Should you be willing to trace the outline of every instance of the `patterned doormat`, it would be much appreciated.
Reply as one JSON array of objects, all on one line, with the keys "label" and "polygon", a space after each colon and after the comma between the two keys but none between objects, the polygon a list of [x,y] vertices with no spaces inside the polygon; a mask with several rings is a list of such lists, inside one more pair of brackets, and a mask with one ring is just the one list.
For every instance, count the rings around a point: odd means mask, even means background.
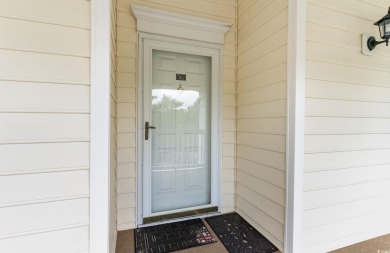
[{"label": "patterned doormat", "polygon": [[170,252],[193,247],[199,246],[216,242],[204,224],[200,219],[184,221],[147,227],[136,229],[135,238],[136,245],[135,248],[137,253],[157,253]]},{"label": "patterned doormat", "polygon": [[274,252],[279,250],[260,233],[255,229],[240,216],[236,213],[229,214],[216,216],[205,219],[230,253],[269,253]]}]

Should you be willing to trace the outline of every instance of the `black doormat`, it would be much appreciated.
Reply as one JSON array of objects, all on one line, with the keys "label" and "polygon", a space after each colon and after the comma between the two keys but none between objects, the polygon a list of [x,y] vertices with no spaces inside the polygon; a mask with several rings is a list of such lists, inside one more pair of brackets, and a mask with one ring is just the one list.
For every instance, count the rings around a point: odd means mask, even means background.
[{"label": "black doormat", "polygon": [[136,229],[135,238],[136,244],[135,248],[137,253],[157,253],[170,252],[216,242],[204,224],[200,219],[184,221],[147,227]]},{"label": "black doormat", "polygon": [[217,235],[222,242],[226,248],[230,253],[269,253],[274,252],[279,250],[259,232],[254,228],[239,215],[236,213],[232,213],[230,214],[220,215],[211,217],[206,219],[210,226]]}]

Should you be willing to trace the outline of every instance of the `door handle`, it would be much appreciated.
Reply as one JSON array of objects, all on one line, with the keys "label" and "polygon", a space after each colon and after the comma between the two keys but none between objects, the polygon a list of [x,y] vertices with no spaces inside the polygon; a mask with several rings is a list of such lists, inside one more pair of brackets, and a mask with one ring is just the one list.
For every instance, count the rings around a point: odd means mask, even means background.
[{"label": "door handle", "polygon": [[149,138],[149,129],[156,129],[156,127],[152,126],[149,125],[149,122],[145,122],[145,140],[148,140]]}]

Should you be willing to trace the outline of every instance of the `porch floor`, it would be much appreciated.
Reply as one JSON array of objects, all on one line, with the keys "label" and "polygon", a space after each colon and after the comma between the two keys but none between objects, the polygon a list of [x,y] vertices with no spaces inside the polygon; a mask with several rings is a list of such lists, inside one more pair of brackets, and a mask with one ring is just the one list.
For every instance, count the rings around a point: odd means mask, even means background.
[{"label": "porch floor", "polygon": [[[205,225],[212,235],[217,241],[216,243],[209,244],[201,246],[186,249],[174,252],[183,253],[228,253],[224,246],[218,237],[206,221],[202,219]],[[116,249],[116,253],[133,253],[135,249],[134,234],[134,229],[131,230],[119,231],[118,234]],[[280,253],[279,251],[274,253]]]},{"label": "porch floor", "polygon": [[[362,242],[334,251],[329,253],[369,253],[386,252],[390,252],[390,234],[386,235]],[[118,233],[116,249],[116,253],[133,253],[135,248],[134,235],[134,229],[130,230],[120,231]],[[211,253],[209,252],[218,253],[228,253],[228,252],[220,241],[218,237],[206,222],[204,222],[207,227],[213,236],[213,237],[217,239],[216,243],[206,245],[182,250],[175,252],[182,253]],[[279,251],[275,253],[280,253]]]},{"label": "porch floor", "polygon": [[390,234],[374,238],[370,240],[364,241],[350,246],[333,251],[332,251],[328,253],[390,253]]},{"label": "porch floor", "polygon": [[[213,243],[201,246],[186,249],[175,252],[182,253],[208,253],[212,252],[219,253],[228,253],[228,252],[220,241],[217,236],[207,223],[203,220],[204,223],[212,235],[217,241],[216,243]],[[134,229],[131,230],[119,231],[118,234],[116,249],[116,253],[133,253],[135,248],[134,235]]]}]

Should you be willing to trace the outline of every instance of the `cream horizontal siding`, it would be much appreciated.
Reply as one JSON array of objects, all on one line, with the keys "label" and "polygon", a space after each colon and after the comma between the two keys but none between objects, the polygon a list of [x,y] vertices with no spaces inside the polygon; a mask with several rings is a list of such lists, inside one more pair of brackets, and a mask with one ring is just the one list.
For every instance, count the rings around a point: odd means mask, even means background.
[{"label": "cream horizontal siding", "polygon": [[[70,27],[56,24],[32,22],[28,20],[24,20],[12,18],[8,18],[0,17],[0,30],[6,32],[7,36],[2,39],[1,44],[2,48],[43,52],[55,54],[69,55],[89,57],[90,56],[89,31],[88,29],[83,29]],[[27,40],[29,41],[28,45],[24,42]],[[44,37],[45,43],[41,43]],[[74,38],[73,40],[69,41],[69,38]],[[8,28],[13,27],[13,30]]]},{"label": "cream horizontal siding", "polygon": [[0,101],[0,252],[88,252],[89,234],[89,156],[90,38],[90,2],[77,0],[65,1],[51,1],[45,0],[16,2],[2,0],[0,15]]},{"label": "cream horizontal siding", "polygon": [[[136,44],[135,20],[130,14],[130,4],[126,1],[122,1],[118,0],[117,7],[117,43],[116,62],[117,66],[116,73],[116,88],[117,98],[116,102],[117,114],[116,125],[117,123],[117,134],[116,138],[117,152],[117,225],[118,230],[133,228],[135,227],[135,219],[136,215],[135,208],[136,201],[135,194],[135,144],[136,140],[135,131],[136,127],[135,118],[135,106],[136,68],[135,64],[137,55]],[[124,4],[126,4],[126,10],[122,9]]]},{"label": "cream horizontal siding", "polygon": [[[71,113],[67,114],[43,113],[27,113],[2,113],[0,116],[0,120],[2,123],[2,130],[0,134],[0,143],[4,144],[21,143],[61,141],[88,141],[89,137],[89,114],[75,114]],[[45,121],[45,125],[41,123]]]},{"label": "cream horizontal siding", "polygon": [[238,70],[237,99],[237,169],[236,210],[241,215],[258,230],[276,245],[279,249],[283,251],[284,236],[285,190],[286,136],[286,105],[287,51],[287,28],[288,6],[287,1],[261,1],[243,0],[238,2],[238,45],[237,66]]},{"label": "cream horizontal siding", "polygon": [[[50,143],[44,142],[42,143],[38,143],[6,144],[0,145],[0,175],[7,175],[42,172],[71,171],[81,169],[89,169],[89,142],[76,142]],[[23,154],[23,159],[18,159],[20,158],[14,154]]]},{"label": "cream horizontal siding", "polygon": [[[45,83],[39,82],[35,83],[14,81],[0,81],[0,93],[3,94],[7,93],[9,95],[0,101],[0,107],[4,112],[13,113],[30,111],[28,112],[43,113],[65,113],[69,112],[78,113],[89,113],[89,101],[84,98],[88,97],[90,92],[90,87],[87,85],[74,85],[51,83]],[[34,96],[30,95],[35,92],[40,95]]]},{"label": "cream horizontal siding", "polygon": [[61,1],[37,0],[33,2],[27,1],[22,3],[13,1],[2,1],[2,8],[0,12],[0,16],[24,20],[29,20],[35,22],[54,24],[71,27],[90,29],[90,3],[87,1],[72,0],[66,1]]},{"label": "cream horizontal siding", "polygon": [[50,54],[46,54],[38,52],[31,52],[8,50],[0,49],[0,63],[2,67],[0,71],[0,75],[2,76],[2,80],[14,81],[37,82],[49,82],[73,84],[82,84],[87,85],[90,81],[89,72],[90,62],[88,58],[82,57],[67,56]]},{"label": "cream horizontal siding", "polygon": [[54,231],[43,232],[30,235],[24,237],[21,244],[21,237],[15,237],[2,239],[0,243],[0,249],[13,249],[6,252],[25,252],[26,249],[39,249],[39,252],[51,252],[54,248],[56,253],[62,253],[77,252],[81,249],[87,249],[89,241],[88,235],[89,233],[89,226],[78,227]]},{"label": "cream horizontal siding", "polygon": [[[0,178],[1,191],[0,196],[1,201],[0,206],[6,207],[19,204],[39,201],[43,199],[46,200],[57,200],[58,198],[65,197],[71,198],[75,196],[84,197],[88,197],[89,190],[87,184],[85,184],[89,177],[89,170],[77,170],[75,171],[66,171],[49,173],[31,174],[27,174],[15,176],[4,176]],[[72,188],[66,187],[72,184]]]},{"label": "cream horizontal siding", "polygon": [[[71,198],[58,201],[53,201],[33,204],[4,207],[0,209],[2,228],[1,226],[0,234],[1,238],[5,238],[33,234],[50,230],[60,230],[65,228],[81,226],[88,226],[89,212],[88,208],[89,204],[89,198]],[[13,216],[17,216],[17,219],[9,219]],[[12,248],[5,251],[6,252],[11,252]],[[45,219],[41,219],[43,215]]]},{"label": "cream horizontal siding", "polygon": [[158,9],[181,13],[198,17],[224,21],[234,25],[225,35],[223,85],[223,104],[222,169],[222,212],[234,211],[235,173],[235,108],[236,54],[236,30],[235,26],[236,8],[236,0],[202,0],[198,1],[186,0],[118,0],[117,7],[117,76],[117,164],[117,183],[118,229],[122,230],[136,227],[136,122],[136,100],[137,42],[136,22],[130,11],[130,4],[138,4]]},{"label": "cream horizontal siding", "polygon": [[309,0],[307,14],[307,58],[305,148],[304,198],[304,242],[305,252],[326,252],[390,232],[389,215],[387,211],[390,206],[390,191],[388,186],[390,182],[390,86],[388,81],[390,77],[390,68],[388,64],[390,53],[385,47],[378,46],[370,57],[361,54],[361,33],[369,33],[378,37],[377,30],[372,24],[383,15],[388,3],[370,0],[323,1]]}]

